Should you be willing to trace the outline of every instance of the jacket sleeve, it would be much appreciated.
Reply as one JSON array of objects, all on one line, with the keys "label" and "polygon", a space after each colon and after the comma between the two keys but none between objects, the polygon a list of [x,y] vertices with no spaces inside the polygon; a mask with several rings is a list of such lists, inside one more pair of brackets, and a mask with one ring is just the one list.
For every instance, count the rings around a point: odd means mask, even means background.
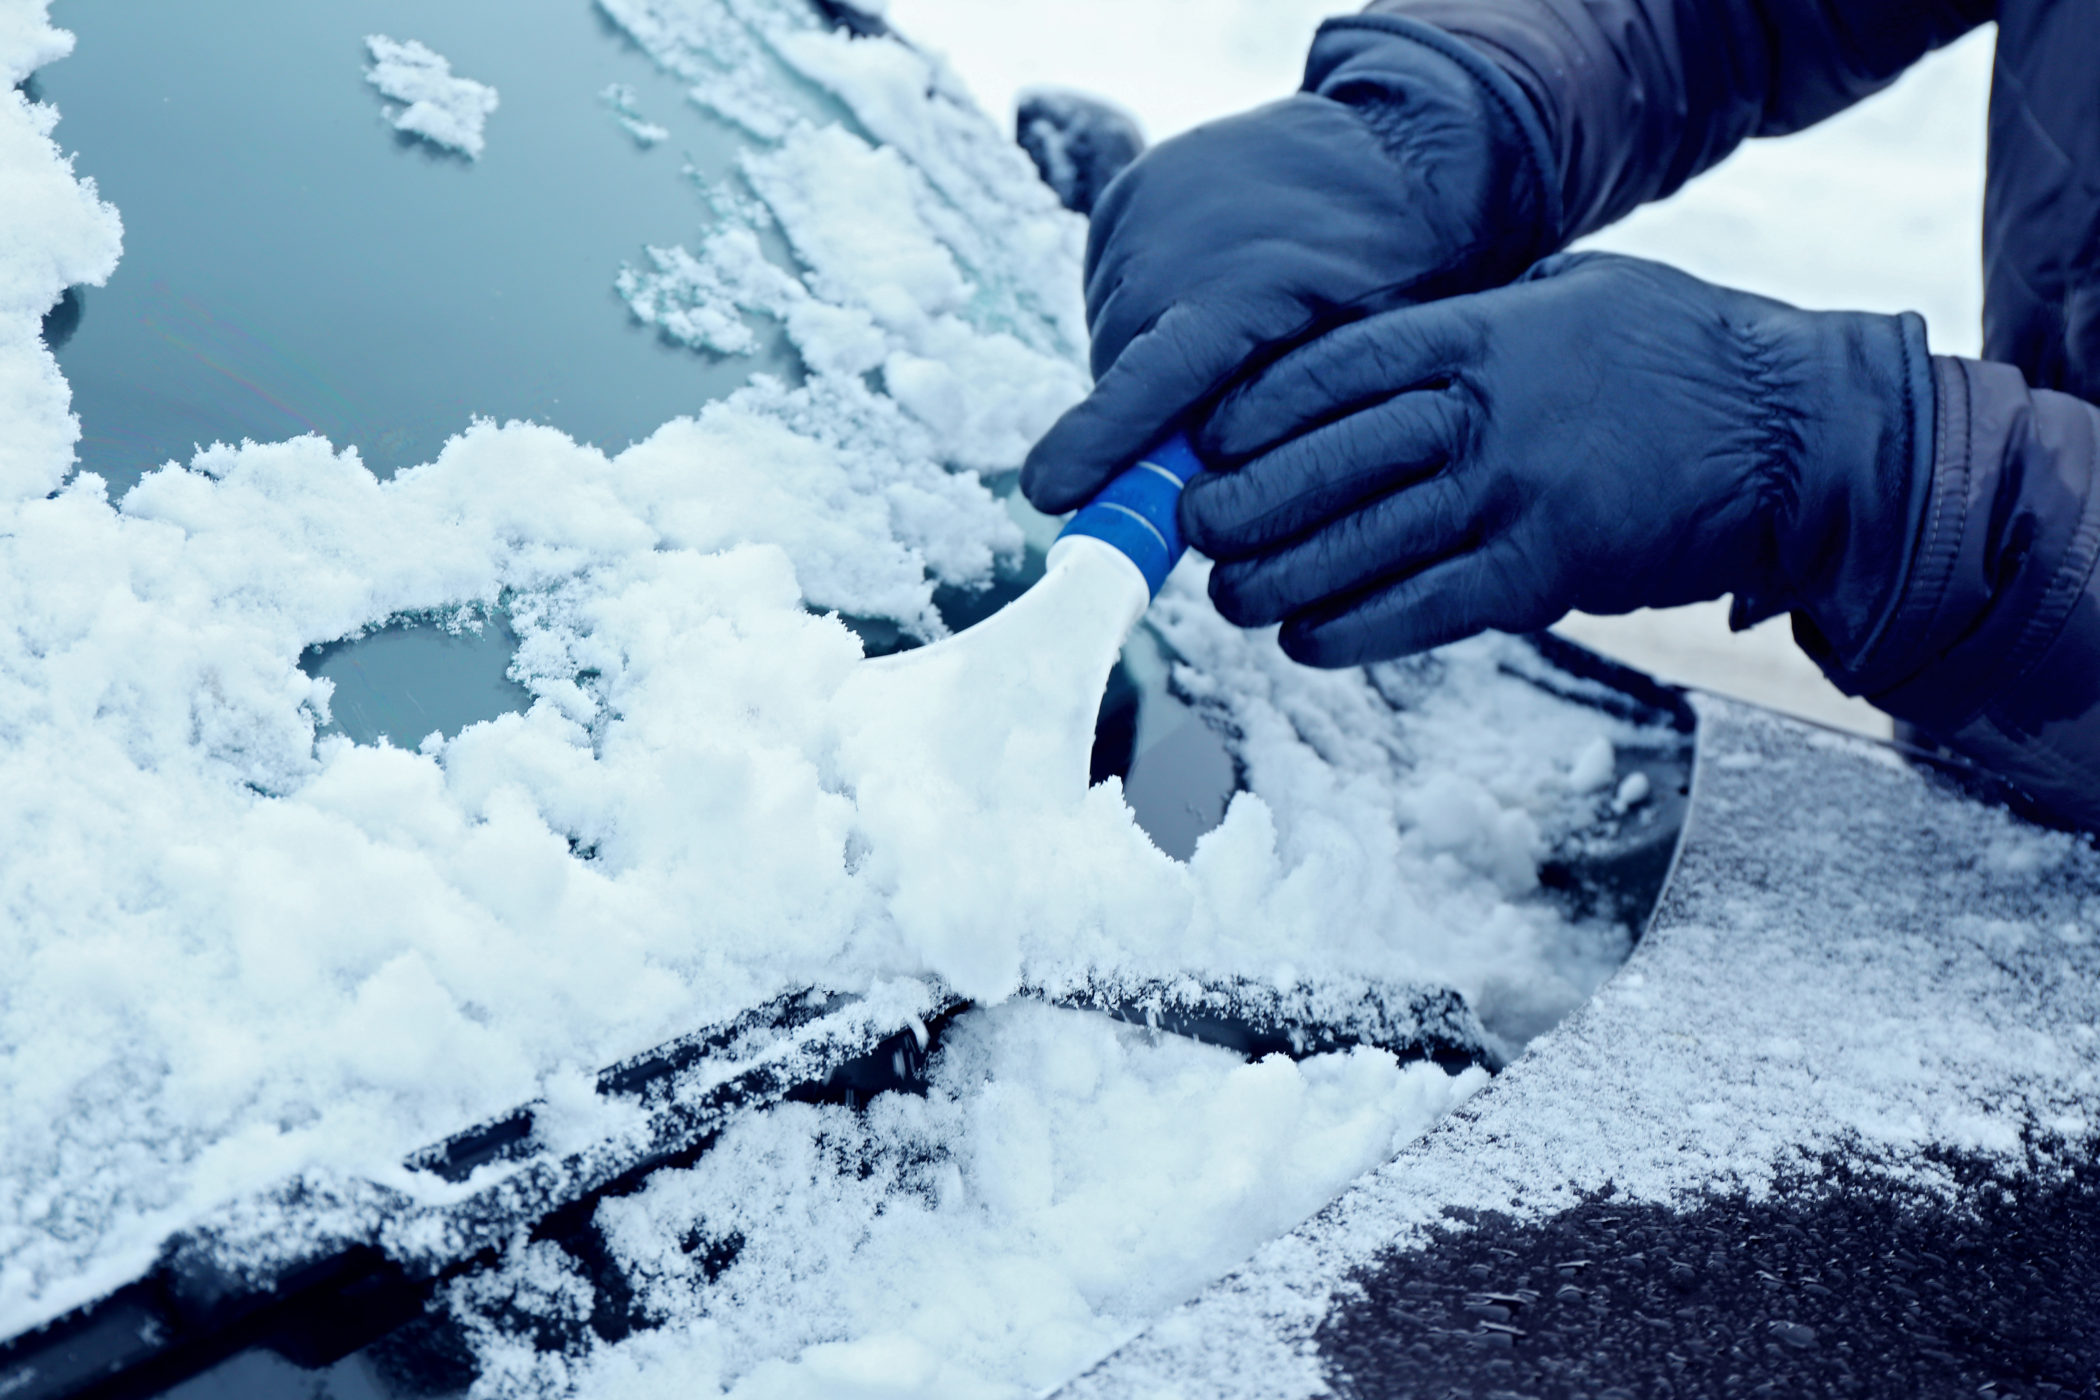
[{"label": "jacket sleeve", "polygon": [[1838,598],[1795,614],[1796,634],[1835,682],[2005,779],[2043,809],[2075,825],[2100,831],[2100,578],[2100,408],[2068,394],[2030,388],[2017,370],[2004,364],[1934,357],[1934,435],[1929,483],[1917,495],[1914,531],[1900,580],[1868,628],[1847,621],[1868,615]]},{"label": "jacket sleeve", "polygon": [[1816,123],[1890,83],[1918,58],[1993,17],[1996,0],[1374,0],[1367,15],[1330,25],[1422,24],[1457,38],[1485,55],[1528,95],[1549,135],[1561,182],[1559,246],[1611,223],[1645,202],[1665,196],[1730,153],[1746,137],[1789,133]]}]

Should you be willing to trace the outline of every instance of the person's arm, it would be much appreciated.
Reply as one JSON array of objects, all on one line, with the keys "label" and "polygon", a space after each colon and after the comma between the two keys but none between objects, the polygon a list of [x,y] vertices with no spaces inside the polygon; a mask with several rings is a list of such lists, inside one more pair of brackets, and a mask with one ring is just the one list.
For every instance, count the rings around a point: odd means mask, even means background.
[{"label": "person's arm", "polygon": [[1812,125],[1887,85],[1918,58],[1993,18],[1994,0],[1375,0],[1366,15],[1328,22],[1323,34],[1386,24],[1424,25],[1462,40],[1484,54],[1530,97],[1556,151],[1561,182],[1562,244],[1609,224],[1643,203],[1669,195],[1690,178],[1720,161],[1747,137],[1785,134]]},{"label": "person's arm", "polygon": [[1215,561],[1209,589],[1223,617],[1245,627],[1280,625],[1279,645],[1297,661],[1334,668],[1427,650],[1488,630],[1534,632],[1573,610],[1611,614],[1735,595],[1738,623],[1790,611],[1803,644],[1838,684],[1965,754],[2062,819],[2100,832],[2100,406],[2030,386],[2009,365],[1931,356],[1919,317],[1804,310],[1703,282],[1660,264],[1596,253],[1548,257],[1509,287],[1373,314],[1294,348],[1233,389],[1199,428],[1195,442],[1209,464],[1180,498],[1182,534]]},{"label": "person's arm", "polygon": [[2005,779],[2045,809],[2084,828],[2100,830],[2100,578],[2100,408],[2066,394],[2030,389],[2016,369],[2000,364],[1936,356],[1934,458],[1929,495],[1918,513],[1910,564],[1892,603],[1878,610],[1861,607],[1865,599],[1836,597],[1796,615],[1796,636],[1840,686],[1920,729]]}]

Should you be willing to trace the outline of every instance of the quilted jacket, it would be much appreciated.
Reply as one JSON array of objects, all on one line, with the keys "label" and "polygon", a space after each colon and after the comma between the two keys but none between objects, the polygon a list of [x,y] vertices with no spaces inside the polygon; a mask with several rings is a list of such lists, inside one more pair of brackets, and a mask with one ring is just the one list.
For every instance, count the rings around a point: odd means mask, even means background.
[{"label": "quilted jacket", "polygon": [[2077,825],[2100,829],[2100,459],[2100,391],[2100,0],[1566,0],[1376,0],[1369,16],[1333,24],[1426,24],[1482,53],[1537,109],[1557,163],[1561,226],[1551,241],[1562,245],[1674,190],[1749,138],[1801,130],[1884,87],[1921,56],[1986,22],[1997,22],[1984,231],[1985,359],[1934,358],[1935,440],[1931,473],[1854,544],[1887,560],[1870,570],[1844,569],[1847,596],[1820,600],[1794,614],[1795,633],[1838,685],[2003,777],[2038,806]]}]

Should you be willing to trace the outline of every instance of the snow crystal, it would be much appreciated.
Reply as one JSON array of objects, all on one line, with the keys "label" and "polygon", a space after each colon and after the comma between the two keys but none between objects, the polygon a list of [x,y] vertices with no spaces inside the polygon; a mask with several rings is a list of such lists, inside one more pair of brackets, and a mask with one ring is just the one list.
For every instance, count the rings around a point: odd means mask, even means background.
[{"label": "snow crystal", "polygon": [[375,34],[365,40],[373,62],[365,74],[367,82],[388,98],[407,105],[400,108],[388,107],[385,114],[395,129],[475,160],[485,149],[484,129],[487,118],[500,104],[495,88],[453,75],[449,60],[415,40],[401,41]]},{"label": "snow crystal", "polygon": [[[77,430],[36,324],[65,286],[109,274],[119,225],[49,140],[55,114],[10,90],[0,122],[0,358],[0,964],[0,1335],[129,1279],[174,1228],[307,1168],[429,1191],[399,1166],[406,1152],[523,1100],[570,1106],[596,1069],[792,987],[932,975],[993,1001],[1019,980],[1118,967],[1290,981],[1316,973],[1454,986],[1512,1046],[1579,1003],[1627,951],[1622,928],[1570,920],[1533,895],[1545,834],[1593,804],[1564,781],[1565,755],[1638,742],[1639,730],[1509,679],[1517,644],[1487,638],[1421,662],[1335,675],[1306,672],[1208,607],[1201,561],[1184,563],[1149,617],[1179,660],[1175,686],[1229,734],[1249,785],[1185,864],[1151,846],[1112,783],[1086,790],[1073,747],[1107,653],[1078,626],[1096,600],[1047,591],[1012,616],[990,673],[951,672],[931,690],[891,684],[988,643],[876,668],[840,615],[939,639],[935,589],[984,586],[1024,543],[991,487],[1085,385],[1077,269],[1084,230],[928,59],[890,40],[846,40],[757,0],[601,0],[601,9],[709,106],[758,133],[714,225],[620,279],[633,313],[678,341],[730,356],[782,334],[806,373],[766,378],[612,456],[542,426],[468,421],[435,459],[379,481],[351,443],[215,444],[112,501],[95,475],[64,480]],[[890,1365],[931,1387],[1008,1395],[1057,1378],[1321,1203],[1477,1085],[1370,1052],[1254,1065],[1074,1013],[980,1011],[952,1028],[933,1097],[851,1115],[801,1108],[744,1121],[712,1157],[622,1206],[622,1268],[660,1272],[666,1332],[547,1361],[501,1331],[489,1296],[461,1296],[490,1370],[615,1391],[642,1372],[817,1392]],[[362,746],[320,735],[332,692],[299,668],[306,650],[408,617],[455,620],[506,612],[531,709],[445,737]],[[737,1203],[749,1256],[704,1287],[662,1247],[720,1202]],[[481,1285],[559,1313],[575,1291],[549,1249],[528,1247]],[[776,98],[786,72],[837,96],[841,120],[810,125]],[[34,66],[65,47],[47,27],[0,29],[0,62]],[[444,76],[435,54],[375,38],[373,58]]]}]

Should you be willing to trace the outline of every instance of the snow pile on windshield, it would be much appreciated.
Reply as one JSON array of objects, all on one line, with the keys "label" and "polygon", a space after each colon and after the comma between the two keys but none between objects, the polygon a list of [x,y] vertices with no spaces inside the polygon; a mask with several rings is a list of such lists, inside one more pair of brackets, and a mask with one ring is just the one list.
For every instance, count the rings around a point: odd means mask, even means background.
[{"label": "snow pile on windshield", "polygon": [[18,86],[39,68],[72,52],[73,36],[45,25],[41,7],[17,4],[0,7],[0,184],[8,193],[0,203],[0,498],[11,501],[54,490],[69,468],[80,427],[70,412],[70,390],[41,337],[41,320],[71,284],[101,285],[115,268],[123,234],[117,211],[99,200],[92,180],[77,178],[51,138],[58,113],[29,99]]},{"label": "snow pile on windshield", "polygon": [[[130,1279],[173,1228],[303,1170],[431,1189],[399,1164],[411,1149],[790,987],[935,977],[986,1001],[1095,967],[1445,983],[1515,1044],[1579,1002],[1626,951],[1617,927],[1574,923],[1533,897],[1543,834],[1594,802],[1566,777],[1579,755],[1639,733],[1507,680],[1512,643],[1482,640],[1420,664],[1338,675],[1307,674],[1210,612],[1192,562],[1154,610],[1189,692],[1231,729],[1251,787],[1185,865],[1153,848],[1110,783],[1067,801],[959,769],[963,807],[863,802],[854,740],[886,719],[851,710],[863,645],[839,614],[939,638],[936,588],[981,586],[1019,557],[1023,536],[988,486],[1084,387],[1076,271],[1083,228],[923,57],[894,42],[847,40],[758,2],[602,0],[607,14],[753,136],[740,190],[715,190],[716,226],[622,286],[669,333],[732,355],[753,322],[776,322],[808,369],[798,384],[766,377],[612,457],[542,425],[468,422],[435,460],[379,481],[349,443],[214,444],[113,501],[95,475],[66,476],[78,429],[36,322],[66,286],[110,273],[119,225],[48,139],[57,115],[10,89],[0,117],[0,385],[0,965],[0,1336]],[[830,1394],[899,1358],[905,1388],[1011,1394],[1054,1381],[1308,1212],[1477,1085],[1370,1052],[1259,1066],[1073,1014],[1014,1008],[964,1022],[927,1101],[775,1114],[734,1129],[708,1161],[609,1212],[626,1271],[655,1278],[668,1331],[621,1348],[525,1355],[474,1295],[458,1299],[499,1379],[607,1387],[642,1364],[723,1384]],[[528,714],[372,747],[323,736],[331,688],[299,668],[306,649],[413,615],[471,629],[501,608],[521,640],[512,673],[535,697]],[[744,1252],[718,1275],[661,1254],[727,1201]],[[819,126],[784,115],[779,64],[843,101],[850,118]],[[0,65],[17,78],[67,45],[43,24],[0,27]],[[488,1287],[565,1294],[558,1267],[524,1248]],[[801,267],[763,256],[777,233]]]},{"label": "snow pile on windshield", "polygon": [[386,108],[386,116],[395,129],[475,160],[485,150],[485,121],[499,106],[499,95],[493,87],[453,75],[449,60],[415,40],[401,41],[374,34],[365,40],[373,63],[365,70],[366,81],[386,97],[405,106]]}]

